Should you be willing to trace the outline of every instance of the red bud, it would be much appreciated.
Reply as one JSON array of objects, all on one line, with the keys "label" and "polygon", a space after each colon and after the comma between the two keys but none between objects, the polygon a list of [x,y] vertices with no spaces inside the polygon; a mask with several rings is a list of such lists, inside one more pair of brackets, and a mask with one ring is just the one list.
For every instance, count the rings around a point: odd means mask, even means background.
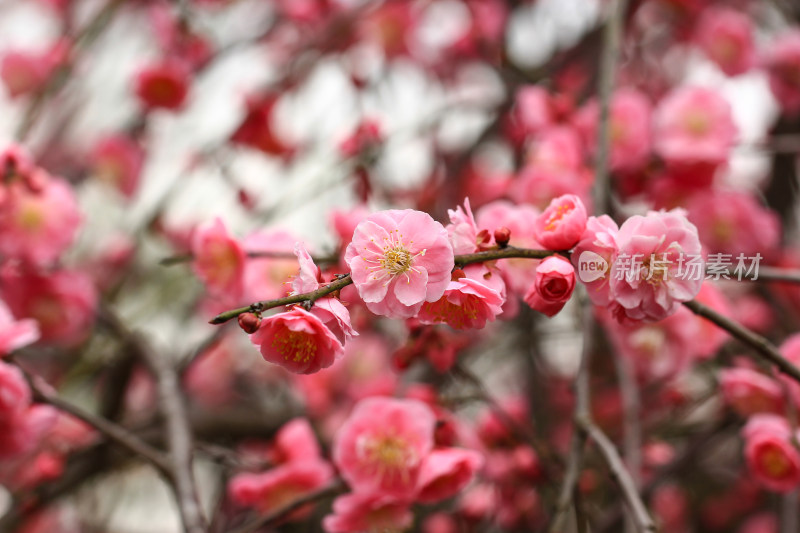
[{"label": "red bud", "polygon": [[502,248],[507,246],[509,242],[511,234],[510,229],[504,226],[494,230],[494,239],[498,246]]},{"label": "red bud", "polygon": [[246,333],[251,334],[258,330],[260,326],[261,322],[261,318],[253,313],[244,313],[239,315],[238,320],[239,325]]}]

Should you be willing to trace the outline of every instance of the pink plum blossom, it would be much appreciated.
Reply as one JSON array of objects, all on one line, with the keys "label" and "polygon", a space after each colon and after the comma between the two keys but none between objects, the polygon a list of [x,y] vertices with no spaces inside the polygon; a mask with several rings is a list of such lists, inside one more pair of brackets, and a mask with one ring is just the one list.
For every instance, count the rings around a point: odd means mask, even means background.
[{"label": "pink plum blossom", "polygon": [[[349,311],[336,297],[324,297],[315,301],[314,305],[311,309],[311,313],[318,317],[334,334],[343,346],[349,338],[359,335],[352,326]],[[316,291],[320,286],[321,275],[320,271],[307,251],[299,242],[295,247],[295,253],[301,266],[299,272],[292,282],[292,295]]]},{"label": "pink plum blossom", "polygon": [[654,115],[654,133],[655,151],[675,170],[697,176],[707,183],[713,175],[713,171],[727,161],[738,133],[730,105],[717,91],[708,88],[687,86],[676,89],[668,94],[659,102]]},{"label": "pink plum blossom", "polygon": [[611,267],[616,259],[618,248],[616,237],[619,229],[616,223],[607,214],[599,217],[592,216],[588,218],[586,227],[578,243],[574,248],[571,257],[573,264],[578,270],[580,279],[587,288],[587,292],[589,297],[596,306],[607,306],[611,302],[610,283]]},{"label": "pink plum blossom", "polygon": [[795,114],[800,111],[800,29],[791,29],[770,44],[762,59],[762,63],[767,72],[770,87],[773,94],[780,104],[788,113]]},{"label": "pink plum blossom", "polygon": [[[242,506],[253,507],[261,514],[266,514],[278,510],[311,492],[327,485],[332,480],[334,476],[332,467],[327,462],[315,457],[309,457],[302,461],[292,461],[270,469],[262,473],[243,473],[236,476],[229,483],[229,494],[232,501]],[[289,517],[298,518],[295,513]]]},{"label": "pink plum blossom", "polygon": [[424,503],[435,503],[451,497],[460,492],[474,477],[483,464],[483,459],[480,454],[472,450],[457,448],[445,448],[435,450],[426,457],[422,464],[418,480],[418,493],[415,500]]},{"label": "pink plum blossom", "polygon": [[445,291],[444,295],[437,302],[425,302],[419,312],[418,319],[425,324],[445,323],[456,329],[479,329],[484,327],[487,321],[493,321],[502,311],[502,306],[505,301],[505,285],[498,271],[494,273],[485,266],[476,266],[465,268],[462,275],[452,280]]},{"label": "pink plum blossom", "polygon": [[298,264],[296,259],[290,257],[269,257],[268,254],[286,254],[294,249],[298,239],[295,235],[283,230],[270,230],[266,231],[257,231],[249,235],[242,240],[242,246],[246,253],[256,255],[260,253],[268,255],[263,257],[247,257],[244,269],[244,292],[242,298],[246,301],[255,301],[285,297],[290,291],[290,280],[297,274]]},{"label": "pink plum blossom", "polygon": [[6,355],[18,349],[37,341],[40,335],[38,326],[35,320],[31,319],[26,319],[16,320],[9,309],[4,302],[0,299],[0,356]]},{"label": "pink plum blossom", "polygon": [[454,266],[453,250],[444,227],[425,213],[412,210],[389,210],[372,214],[357,226],[351,244],[346,248],[345,259],[351,270],[351,276],[360,296],[373,313],[393,318],[408,318],[416,315],[425,301],[433,302],[441,298],[450,282],[450,273]]},{"label": "pink plum blossom", "polygon": [[745,268],[749,267],[750,258],[759,253],[764,257],[774,256],[780,244],[780,222],[778,214],[760,205],[753,195],[743,192],[715,189],[699,191],[690,199],[686,206],[689,220],[696,225],[702,242],[707,252],[731,254],[733,266],[737,265],[737,258],[742,253],[746,259]]},{"label": "pink plum blossom", "polygon": [[88,275],[80,271],[58,270],[46,275],[30,272],[5,271],[0,274],[0,296],[17,319],[34,319],[38,325],[42,342],[67,346],[73,346],[84,339],[94,321],[98,297],[97,291]]},{"label": "pink plum blossom", "polygon": [[525,296],[525,302],[533,309],[551,317],[558,313],[564,306],[571,296],[575,285],[575,269],[567,259],[559,256],[552,256],[543,260],[536,270],[536,279]]},{"label": "pink plum blossom", "polygon": [[[475,252],[479,250],[481,244],[485,243],[483,239],[478,236],[480,232],[471,209],[470,203],[467,197],[464,202],[464,207],[457,206],[455,210],[447,210],[451,222],[444,228],[447,230],[452,247],[455,254],[467,254]],[[488,240],[488,234],[485,239]]]},{"label": "pink plum blossom", "polygon": [[711,7],[703,11],[695,29],[695,40],[702,51],[727,75],[734,76],[747,72],[755,63],[755,47],[753,35],[753,28],[750,18],[745,14],[737,10],[723,7]]},{"label": "pink plum blossom", "polygon": [[327,326],[315,315],[296,306],[289,310],[263,319],[259,328],[251,337],[251,342],[259,347],[261,353],[265,360],[279,365],[294,373],[309,374],[331,366],[335,360],[343,354],[343,346]]},{"label": "pink plum blossom", "polygon": [[295,418],[284,424],[275,436],[273,445],[270,451],[270,458],[273,463],[278,464],[295,461],[303,461],[321,457],[320,447],[310,422],[305,418]]},{"label": "pink plum blossom", "polygon": [[[655,321],[661,320],[677,311],[681,303],[693,299],[700,291],[704,278],[704,273],[701,255],[702,251],[696,227],[687,220],[683,210],[650,212],[645,216],[633,216],[626,220],[620,228],[617,238],[619,253],[611,271],[610,289],[616,316],[620,319]],[[693,261],[700,265],[695,273],[688,265]]]},{"label": "pink plum blossom", "polygon": [[404,531],[412,525],[414,517],[408,502],[398,501],[392,498],[370,493],[353,493],[340,496],[333,502],[333,514],[325,517],[323,521],[323,528],[328,533],[383,533],[387,531]]},{"label": "pink plum blossom", "polygon": [[61,178],[47,178],[39,183],[41,188],[34,191],[24,184],[16,182],[6,188],[6,198],[0,213],[0,254],[21,260],[39,266],[47,265],[53,262],[72,244],[82,221],[82,217],[72,188]]},{"label": "pink plum blossom", "polygon": [[223,295],[236,299],[241,293],[245,266],[246,255],[240,243],[230,235],[221,219],[217,218],[213,221],[199,226],[193,233],[191,243],[191,251],[193,256],[192,267],[197,276],[204,281],[208,289],[212,294]]},{"label": "pink plum blossom", "polygon": [[757,481],[769,490],[783,493],[791,491],[800,486],[800,453],[792,441],[792,431],[788,423],[784,418],[774,415],[763,414],[752,417],[742,431],[745,442],[745,458],[750,470]]},{"label": "pink plum blossom", "polygon": [[108,183],[119,190],[127,198],[133,197],[137,190],[145,158],[144,150],[137,141],[130,137],[122,134],[104,136],[97,141],[92,150],[90,157],[93,170],[98,179]]},{"label": "pink plum blossom", "polygon": [[154,109],[159,108],[174,111],[178,111],[182,109],[187,99],[191,81],[191,73],[186,63],[175,58],[169,58],[143,68],[136,74],[134,92],[145,109]]},{"label": "pink plum blossom", "polygon": [[407,500],[415,497],[421,466],[433,447],[434,430],[436,419],[430,408],[420,401],[376,397],[363,400],[358,403],[335,437],[332,452],[334,462],[354,492]]},{"label": "pink plum blossom", "polygon": [[692,334],[696,334],[697,330],[690,316],[684,313],[679,309],[676,313],[656,322],[647,322],[617,319],[608,323],[609,336],[617,351],[623,356],[632,361],[638,375],[647,380],[659,380],[672,378],[684,371],[691,363]]},{"label": "pink plum blossom", "polygon": [[4,425],[17,423],[31,404],[32,400],[32,393],[28,384],[21,370],[15,366],[8,364],[4,362],[0,362],[0,420]]},{"label": "pink plum blossom", "polygon": [[[633,88],[621,88],[613,93],[610,111],[610,133],[611,143],[610,164],[612,169],[625,172],[638,171],[647,164],[652,150],[651,125],[652,105],[645,95]],[[591,101],[576,114],[575,121],[589,150],[595,151],[597,145],[596,136],[599,108],[596,101]]]},{"label": "pink plum blossom", "polygon": [[547,208],[534,222],[534,235],[537,241],[548,250],[569,250],[579,241],[586,227],[587,215],[586,210],[581,200],[576,195],[565,195],[552,200]]},{"label": "pink plum blossom", "polygon": [[784,394],[780,382],[754,370],[746,368],[725,368],[720,371],[719,380],[722,396],[727,404],[744,418],[759,413],[768,413],[779,414],[783,412],[785,403]]}]

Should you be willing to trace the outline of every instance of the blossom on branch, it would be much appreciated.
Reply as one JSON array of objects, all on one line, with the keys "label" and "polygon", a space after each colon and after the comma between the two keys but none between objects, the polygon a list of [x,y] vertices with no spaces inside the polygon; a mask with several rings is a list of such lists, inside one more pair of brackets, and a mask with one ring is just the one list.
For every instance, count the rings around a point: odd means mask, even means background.
[{"label": "blossom on branch", "polygon": [[454,255],[445,228],[425,213],[412,210],[390,210],[375,213],[356,226],[353,238],[345,253],[345,259],[351,270],[351,275],[359,295],[373,313],[391,318],[410,318],[418,313],[424,302],[433,302],[441,298],[450,282],[450,274],[454,266]]}]

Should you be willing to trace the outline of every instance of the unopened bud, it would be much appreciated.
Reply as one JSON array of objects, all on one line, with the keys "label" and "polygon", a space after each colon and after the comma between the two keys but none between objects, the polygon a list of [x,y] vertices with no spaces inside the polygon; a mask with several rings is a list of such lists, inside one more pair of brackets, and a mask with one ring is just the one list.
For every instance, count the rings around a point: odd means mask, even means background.
[{"label": "unopened bud", "polygon": [[509,228],[504,226],[499,228],[495,229],[494,234],[494,239],[498,246],[502,248],[507,246],[510,240],[511,232]]},{"label": "unopened bud", "polygon": [[238,320],[239,325],[246,333],[251,334],[255,332],[259,329],[261,322],[261,318],[253,313],[243,313],[239,315]]},{"label": "unopened bud", "polygon": [[457,281],[458,279],[465,278],[466,276],[465,272],[461,269],[457,268],[451,272],[451,281]]}]

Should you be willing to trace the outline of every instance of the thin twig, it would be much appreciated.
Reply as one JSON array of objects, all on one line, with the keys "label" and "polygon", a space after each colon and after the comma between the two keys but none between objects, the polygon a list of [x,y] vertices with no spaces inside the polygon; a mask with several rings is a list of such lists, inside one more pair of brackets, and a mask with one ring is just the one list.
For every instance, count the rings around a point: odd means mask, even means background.
[{"label": "thin twig", "polygon": [[800,383],[800,369],[783,357],[777,348],[768,340],[731,319],[696,301],[683,302],[687,308],[697,315],[707,319],[721,328],[727,331],[734,337],[753,348],[761,356],[777,366],[780,370]]},{"label": "thin twig", "polygon": [[576,400],[574,417],[576,421],[573,430],[565,475],[561,487],[555,512],[548,528],[549,533],[558,533],[562,531],[574,494],[577,489],[577,483],[582,467],[586,434],[577,422],[577,420],[590,417],[590,373],[592,344],[591,339],[595,330],[595,322],[592,312],[592,307],[586,301],[583,305],[583,321],[584,341],[579,369],[575,381],[575,394]]},{"label": "thin twig", "polygon": [[633,515],[633,518],[639,532],[656,532],[656,526],[645,505],[628,470],[625,466],[614,445],[601,429],[588,418],[588,417],[578,419],[578,423],[588,435],[591,440],[595,442],[611,472],[622,492],[626,502]]},{"label": "thin twig", "polygon": [[[623,413],[623,454],[634,484],[638,491],[640,484],[642,459],[641,455],[642,437],[642,430],[640,420],[641,415],[639,406],[640,400],[639,390],[633,366],[627,358],[618,352],[615,352],[614,357],[622,403]],[[626,520],[626,532],[634,531],[634,525],[631,521]]]},{"label": "thin twig", "polygon": [[604,30],[604,43],[600,60],[599,85],[599,108],[598,147],[595,164],[595,178],[593,195],[595,213],[608,213],[610,188],[608,163],[610,156],[611,144],[610,117],[611,97],[614,87],[622,35],[627,4],[627,0],[616,0],[610,6],[611,12],[606,22]]},{"label": "thin twig", "polygon": [[269,514],[251,521],[229,532],[230,533],[250,533],[263,528],[277,524],[288,515],[298,509],[306,505],[337,495],[345,489],[345,485],[341,480],[337,480],[332,484],[316,491],[311,492],[306,495],[301,497]]},{"label": "thin twig", "polygon": [[[223,312],[211,319],[208,323],[217,325],[224,323],[246,312],[259,313],[272,308],[298,303],[313,304],[316,300],[333,293],[351,284],[352,280],[349,273],[341,276],[336,280],[312,292],[293,295],[277,299],[258,302],[239,308]],[[547,250],[517,248],[513,247],[506,247],[480,252],[455,256],[455,265],[460,266],[506,258],[517,258],[542,259],[557,254],[564,254],[566,253]]]}]

